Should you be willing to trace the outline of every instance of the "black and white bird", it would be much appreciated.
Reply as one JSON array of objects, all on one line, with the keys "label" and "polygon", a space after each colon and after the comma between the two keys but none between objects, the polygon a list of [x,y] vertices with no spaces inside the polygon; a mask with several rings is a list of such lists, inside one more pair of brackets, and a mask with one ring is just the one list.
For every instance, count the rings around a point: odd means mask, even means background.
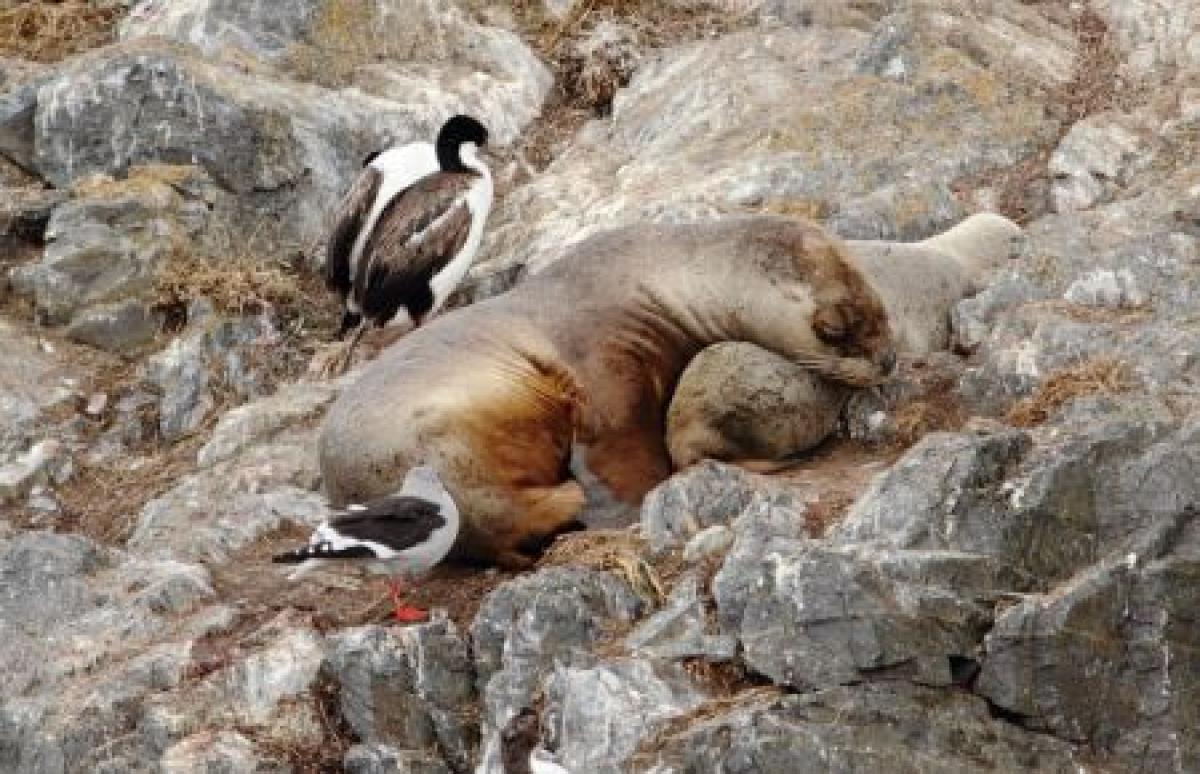
[{"label": "black and white bird", "polygon": [[425,620],[427,612],[400,603],[401,582],[422,575],[444,559],[452,547],[459,531],[460,516],[453,499],[433,467],[417,466],[408,470],[400,492],[365,504],[350,506],[316,528],[306,546],[273,557],[273,562],[300,564],[287,578],[294,581],[316,567],[330,562],[352,561],[364,564],[368,571],[390,575],[389,588],[395,608],[395,619],[402,621]]},{"label": "black and white bird", "polygon": [[493,184],[489,169],[478,155],[489,139],[486,128],[471,116],[455,115],[443,124],[434,143],[417,142],[369,156],[363,169],[340,203],[326,247],[326,282],[342,297],[344,308],[339,338],[354,328],[358,329],[343,355],[345,362],[367,325],[417,327],[438,311],[469,269],[478,250],[493,197]]}]

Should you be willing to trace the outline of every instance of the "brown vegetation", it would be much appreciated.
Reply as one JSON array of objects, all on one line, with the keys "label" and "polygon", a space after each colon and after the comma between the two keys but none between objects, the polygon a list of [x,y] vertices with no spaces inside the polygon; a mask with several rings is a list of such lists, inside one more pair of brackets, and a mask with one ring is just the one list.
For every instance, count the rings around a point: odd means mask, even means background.
[{"label": "brown vegetation", "polygon": [[125,11],[121,3],[99,3],[93,0],[18,0],[5,3],[0,9],[0,55],[45,63],[59,61],[75,54],[110,43],[115,39],[115,27]]},{"label": "brown vegetation", "polygon": [[1114,394],[1127,391],[1133,387],[1130,369],[1123,363],[1112,359],[1104,358],[1088,361],[1057,372],[1041,384],[1033,394],[1015,404],[1008,413],[1007,420],[1015,426],[1030,427],[1041,424],[1070,401],[1078,397],[1093,394]]}]

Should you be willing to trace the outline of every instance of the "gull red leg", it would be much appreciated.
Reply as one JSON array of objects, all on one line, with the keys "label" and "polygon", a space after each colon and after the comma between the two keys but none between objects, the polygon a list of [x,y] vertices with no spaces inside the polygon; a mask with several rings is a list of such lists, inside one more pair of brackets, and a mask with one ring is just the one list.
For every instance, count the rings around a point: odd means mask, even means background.
[{"label": "gull red leg", "polygon": [[388,580],[388,588],[394,607],[393,616],[398,622],[406,623],[425,622],[428,618],[428,612],[419,608],[407,604],[402,600],[403,587],[399,576]]}]

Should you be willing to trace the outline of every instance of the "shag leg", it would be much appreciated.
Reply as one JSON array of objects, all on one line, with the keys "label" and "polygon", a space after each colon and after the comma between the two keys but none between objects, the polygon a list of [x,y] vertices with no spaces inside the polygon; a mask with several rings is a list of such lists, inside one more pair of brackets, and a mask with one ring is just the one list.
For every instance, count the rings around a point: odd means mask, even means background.
[{"label": "shag leg", "polygon": [[394,606],[393,617],[400,623],[414,623],[427,621],[429,612],[405,603],[402,598],[403,588],[401,578],[398,576],[388,581],[388,589]]}]

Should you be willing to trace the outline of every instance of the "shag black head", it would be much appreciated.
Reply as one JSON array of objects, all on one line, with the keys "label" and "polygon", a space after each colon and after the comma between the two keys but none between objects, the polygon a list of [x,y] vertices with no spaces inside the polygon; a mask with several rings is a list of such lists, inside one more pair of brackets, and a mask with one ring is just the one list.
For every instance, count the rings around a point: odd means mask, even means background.
[{"label": "shag black head", "polygon": [[462,172],[469,171],[460,158],[460,148],[465,143],[474,143],[479,149],[486,145],[488,138],[488,131],[476,118],[460,114],[449,118],[439,131],[436,141],[436,152],[439,165],[443,171]]}]

